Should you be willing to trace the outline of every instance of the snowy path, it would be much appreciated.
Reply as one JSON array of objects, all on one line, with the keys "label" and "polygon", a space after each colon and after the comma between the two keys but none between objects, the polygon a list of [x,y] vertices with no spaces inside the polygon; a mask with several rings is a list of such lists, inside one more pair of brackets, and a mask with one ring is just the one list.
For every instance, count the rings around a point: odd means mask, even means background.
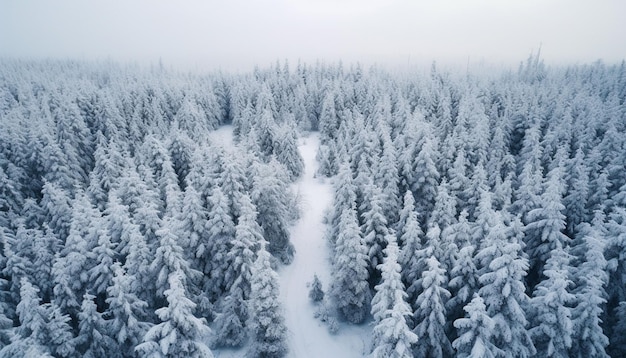
[{"label": "snowy path", "polygon": [[291,240],[296,250],[294,261],[288,266],[281,267],[278,272],[280,277],[281,300],[283,304],[289,340],[289,356],[298,358],[307,357],[362,357],[367,348],[366,338],[371,330],[370,326],[340,326],[340,331],[335,335],[329,334],[326,326],[313,316],[316,307],[309,301],[307,283],[312,281],[314,274],[318,275],[323,285],[323,289],[327,293],[330,282],[331,268],[328,258],[329,251],[324,238],[325,227],[323,220],[325,210],[332,204],[332,186],[329,179],[313,178],[318,166],[315,158],[319,142],[317,132],[300,139],[299,148],[305,164],[305,172],[302,178],[293,185],[300,198],[301,208],[301,218],[291,230]]},{"label": "snowy path", "polygon": [[[293,262],[287,266],[283,266],[278,269],[280,280],[280,299],[284,309],[284,314],[288,331],[289,350],[288,357],[300,358],[363,357],[368,347],[371,327],[367,325],[357,326],[340,324],[340,331],[334,335],[328,333],[327,327],[313,316],[316,309],[308,297],[309,288],[307,284],[313,280],[313,275],[317,274],[323,285],[324,292],[328,291],[331,274],[331,265],[328,259],[329,251],[324,238],[325,227],[323,220],[325,211],[332,203],[332,185],[327,178],[313,178],[317,168],[316,155],[319,143],[318,133],[312,133],[307,137],[299,138],[299,150],[305,162],[305,173],[293,186],[293,190],[300,196],[301,217],[291,231],[291,240],[295,247],[296,252]],[[227,149],[233,146],[232,126],[224,126],[212,133],[211,140]],[[237,349],[216,349],[212,351],[216,358],[232,358],[244,356],[248,347]]]}]

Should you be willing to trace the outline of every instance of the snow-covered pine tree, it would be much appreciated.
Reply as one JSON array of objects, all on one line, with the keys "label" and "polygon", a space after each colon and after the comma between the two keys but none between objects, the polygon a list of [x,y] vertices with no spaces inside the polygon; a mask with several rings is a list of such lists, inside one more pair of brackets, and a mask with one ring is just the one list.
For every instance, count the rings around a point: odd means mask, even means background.
[{"label": "snow-covered pine tree", "polygon": [[453,353],[451,344],[446,334],[446,304],[451,295],[445,287],[445,273],[436,257],[432,256],[426,259],[426,269],[422,272],[421,285],[422,291],[417,298],[415,304],[414,321],[416,325],[413,332],[417,335],[418,339],[413,351],[415,356],[440,358],[449,356]]},{"label": "snow-covered pine tree", "polygon": [[126,273],[119,263],[115,263],[112,268],[114,275],[111,286],[107,287],[107,295],[106,302],[108,306],[104,314],[104,326],[108,336],[112,337],[116,342],[121,352],[122,356],[131,356],[136,346],[150,327],[150,323],[146,321],[146,311],[148,307],[147,303],[139,298],[134,292],[133,283],[133,278]]},{"label": "snow-covered pine tree", "polygon": [[529,331],[537,350],[537,354],[543,357],[569,357],[569,350],[572,344],[573,330],[570,305],[574,300],[574,296],[570,292],[573,282],[568,278],[570,257],[560,243],[556,243],[544,268],[543,274],[546,278],[537,285],[530,301],[531,310],[530,321],[532,327]]},{"label": "snow-covered pine tree", "polygon": [[[375,272],[378,265],[382,263],[383,259],[383,251],[387,244],[386,239],[389,234],[388,225],[383,209],[383,194],[380,188],[373,184],[369,184],[363,190],[365,199],[360,209],[363,223],[361,230],[363,234],[364,242],[368,249],[370,272]],[[378,273],[372,276],[378,277]]]},{"label": "snow-covered pine tree", "polygon": [[290,204],[290,192],[287,188],[287,183],[283,181],[282,174],[284,170],[281,165],[274,161],[266,165],[257,165],[254,180],[254,188],[251,194],[252,199],[258,211],[257,219],[259,224],[263,229],[264,237],[269,244],[268,251],[283,263],[288,264],[293,260],[294,250],[293,246],[290,241],[290,237],[288,227],[290,215],[290,211],[295,210]]},{"label": "snow-covered pine tree", "polygon": [[562,168],[559,166],[550,171],[538,207],[529,211],[526,216],[525,239],[527,245],[526,250],[529,256],[530,262],[530,268],[527,280],[529,288],[533,289],[542,277],[543,266],[550,256],[551,251],[559,245],[564,248],[569,245],[570,239],[563,233],[566,226],[564,211],[565,207],[562,203],[562,196],[564,191],[564,187],[562,179]]},{"label": "snow-covered pine tree", "polygon": [[288,353],[288,349],[286,339],[287,329],[285,325],[281,310],[281,306],[278,298],[279,294],[278,276],[275,271],[271,268],[270,259],[270,255],[265,247],[266,243],[262,242],[255,262],[251,280],[251,290],[250,305],[251,309],[250,324],[252,331],[252,340],[248,354],[255,357],[284,357]]},{"label": "snow-covered pine tree", "polygon": [[459,332],[459,336],[451,343],[456,351],[456,356],[460,358],[478,357],[487,358],[495,358],[499,356],[506,356],[505,352],[494,345],[492,338],[494,335],[495,324],[493,320],[487,313],[485,304],[482,298],[476,293],[473,298],[464,308],[466,315],[464,318],[460,318],[454,321],[454,325]]},{"label": "snow-covered pine tree", "polygon": [[606,288],[608,277],[606,270],[607,262],[603,254],[605,244],[602,239],[601,228],[596,225],[582,224],[578,231],[582,238],[582,247],[577,250],[583,253],[583,261],[574,270],[572,275],[575,279],[574,299],[571,317],[573,325],[573,335],[572,346],[569,351],[570,357],[608,357],[605,350],[609,342],[601,327],[601,320],[602,308],[606,301]]},{"label": "snow-covered pine tree", "polygon": [[371,312],[375,322],[373,333],[373,357],[384,357],[407,358],[413,356],[412,345],[416,343],[418,338],[410,329],[407,323],[407,317],[412,315],[411,309],[406,301],[407,295],[401,280],[401,268],[398,262],[399,249],[395,237],[390,234],[387,239],[388,244],[384,251],[384,261],[377,267],[381,272],[381,283],[375,287],[376,293],[371,302]]},{"label": "snow-covered pine tree", "polygon": [[319,302],[323,301],[325,294],[323,290],[321,281],[320,281],[318,276],[315,273],[309,292],[309,299],[314,302]]},{"label": "snow-covered pine tree", "polygon": [[167,300],[167,305],[156,310],[160,323],[150,328],[143,338],[143,342],[136,346],[135,351],[140,357],[169,357],[212,358],[213,354],[203,341],[210,331],[204,319],[197,318],[193,314],[196,304],[187,297],[184,281],[185,273],[177,270],[170,273],[167,280],[167,288],[163,293]]},{"label": "snow-covered pine tree", "polygon": [[256,221],[256,210],[248,195],[241,195],[240,200],[240,215],[235,230],[235,235],[227,255],[228,269],[225,273],[225,281],[229,283],[227,294],[221,303],[220,311],[215,318],[215,334],[214,343],[218,346],[229,346],[236,347],[242,345],[248,335],[247,327],[250,314],[249,309],[249,301],[251,294],[251,283],[253,275],[254,263],[256,259],[255,254],[263,240],[262,231]]},{"label": "snow-covered pine tree", "polygon": [[350,323],[360,323],[364,321],[369,310],[371,295],[368,280],[368,260],[367,249],[360,232],[354,207],[348,207],[343,210],[339,223],[337,238],[335,243],[333,280],[331,294],[342,317]]},{"label": "snow-covered pine tree", "polygon": [[485,302],[487,309],[487,314],[493,319],[495,327],[492,341],[497,347],[506,352],[506,355],[521,357],[532,357],[536,352],[530,336],[526,327],[528,323],[524,309],[528,304],[529,299],[525,292],[525,288],[523,280],[528,268],[528,262],[522,255],[520,238],[516,235],[514,225],[522,225],[514,222],[506,224],[500,212],[493,211],[493,224],[482,241],[480,250],[476,253],[476,259],[479,265],[479,278],[480,288],[478,292]]},{"label": "snow-covered pine tree", "polygon": [[82,357],[91,358],[103,357],[104,356],[117,358],[122,357],[121,352],[117,343],[108,333],[105,321],[102,316],[97,310],[94,296],[89,294],[85,294],[82,301],[81,310],[79,314],[79,330],[76,339],[76,350]]}]

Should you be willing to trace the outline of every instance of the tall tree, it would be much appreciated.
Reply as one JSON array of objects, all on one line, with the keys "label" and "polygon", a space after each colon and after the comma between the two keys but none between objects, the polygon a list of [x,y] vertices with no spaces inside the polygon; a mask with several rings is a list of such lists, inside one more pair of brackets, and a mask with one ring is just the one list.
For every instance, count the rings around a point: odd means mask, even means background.
[{"label": "tall tree", "polygon": [[262,242],[254,265],[254,269],[251,280],[251,328],[253,333],[252,340],[249,350],[250,356],[269,357],[282,357],[286,355],[288,351],[286,340],[286,336],[287,330],[284,323],[284,318],[280,310],[281,306],[278,298],[279,292],[278,276],[271,267],[270,260],[270,255],[265,248],[265,242]]},{"label": "tall tree", "polygon": [[407,317],[412,315],[411,309],[406,301],[407,297],[401,278],[401,268],[398,262],[399,250],[394,236],[388,235],[388,244],[384,251],[385,255],[384,262],[378,266],[382,276],[380,284],[375,287],[376,291],[371,304],[372,315],[376,323],[373,332],[374,347],[373,352],[374,357],[412,357],[412,345],[416,343],[418,338],[410,329],[407,323]]},{"label": "tall tree", "polygon": [[445,333],[446,319],[446,311],[445,306],[451,294],[445,289],[445,273],[436,257],[432,256],[426,260],[426,270],[422,272],[421,284],[422,290],[415,303],[414,321],[417,323],[413,331],[418,338],[414,351],[415,356],[426,357],[444,357],[449,356],[453,353],[451,344]]},{"label": "tall tree", "polygon": [[163,293],[167,300],[167,305],[156,310],[160,323],[150,328],[143,338],[143,342],[136,346],[135,350],[140,356],[151,357],[179,357],[210,358],[214,355],[202,340],[210,330],[204,319],[196,318],[193,313],[196,304],[188,298],[185,288],[185,273],[178,271],[172,271],[168,277],[168,287]]},{"label": "tall tree", "polygon": [[358,226],[355,209],[351,207],[343,209],[338,228],[338,234],[335,245],[333,281],[331,294],[342,317],[352,323],[360,323],[364,321],[369,310],[371,295],[368,282],[368,259],[367,248],[361,235]]}]

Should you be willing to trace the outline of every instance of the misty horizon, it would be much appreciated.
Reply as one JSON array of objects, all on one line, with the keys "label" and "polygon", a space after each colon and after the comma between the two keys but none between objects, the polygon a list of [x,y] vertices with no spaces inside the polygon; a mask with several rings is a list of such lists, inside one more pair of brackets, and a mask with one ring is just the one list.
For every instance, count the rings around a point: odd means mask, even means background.
[{"label": "misty horizon", "polygon": [[537,1],[515,1],[503,3],[491,0],[426,2],[417,3],[401,0],[386,2],[377,0],[353,1],[272,0],[261,4],[248,4],[238,0],[223,4],[192,1],[181,4],[142,1],[120,4],[98,4],[67,0],[51,3],[29,0],[0,3],[0,58],[37,59],[110,60],[118,62],[148,65],[162,64],[169,67],[190,69],[244,71],[286,60],[291,64],[317,62],[372,65],[376,64],[394,68],[408,68],[426,66],[434,62],[446,66],[460,66],[485,64],[513,68],[541,47],[543,61],[548,65],[567,65],[589,63],[599,60],[609,63],[618,63],[626,58],[626,23],[620,20],[620,14],[626,13],[626,3],[612,0],[593,3],[582,1],[556,1],[548,3]]}]

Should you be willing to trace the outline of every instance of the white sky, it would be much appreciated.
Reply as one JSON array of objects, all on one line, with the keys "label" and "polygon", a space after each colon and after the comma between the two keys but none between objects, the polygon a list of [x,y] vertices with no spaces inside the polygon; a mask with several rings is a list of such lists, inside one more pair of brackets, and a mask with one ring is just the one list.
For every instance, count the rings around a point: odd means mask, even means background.
[{"label": "white sky", "polygon": [[542,54],[547,63],[584,63],[602,59],[607,62],[616,62],[626,58],[626,0],[305,0],[110,0],[0,0],[0,56],[37,58],[41,57],[94,59],[107,58],[124,61],[155,62],[161,58],[166,65],[246,70],[257,64],[264,66],[279,59],[288,59],[293,66],[298,59],[308,62],[317,60],[372,63],[376,62],[395,65],[422,64],[435,60],[445,63],[483,62],[516,65],[542,44]]}]

